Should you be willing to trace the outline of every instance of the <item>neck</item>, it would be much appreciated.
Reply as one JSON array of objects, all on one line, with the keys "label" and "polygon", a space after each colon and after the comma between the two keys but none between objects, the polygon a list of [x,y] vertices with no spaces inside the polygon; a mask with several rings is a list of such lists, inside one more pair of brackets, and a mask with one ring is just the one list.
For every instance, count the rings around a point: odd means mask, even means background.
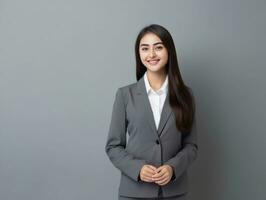
[{"label": "neck", "polygon": [[158,91],[156,90],[160,89],[164,82],[166,78],[166,74],[167,75],[165,71],[160,72],[156,72],[148,71],[147,69],[147,77],[150,85],[154,91]]}]

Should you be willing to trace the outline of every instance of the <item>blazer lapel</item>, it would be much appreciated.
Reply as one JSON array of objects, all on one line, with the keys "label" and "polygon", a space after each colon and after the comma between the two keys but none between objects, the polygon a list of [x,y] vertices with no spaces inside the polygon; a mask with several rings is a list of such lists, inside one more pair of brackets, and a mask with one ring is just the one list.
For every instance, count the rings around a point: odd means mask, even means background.
[{"label": "blazer lapel", "polygon": [[161,115],[159,124],[158,129],[158,135],[161,136],[165,126],[172,112],[171,105],[170,107],[169,100],[169,95],[167,91],[167,94],[163,107]]},{"label": "blazer lapel", "polygon": [[156,125],[154,120],[153,113],[151,107],[146,90],[145,86],[144,77],[144,75],[137,83],[137,93],[139,98],[140,98],[139,104],[140,110],[140,112],[143,112],[143,114],[147,120],[148,124],[153,131],[153,132],[157,133],[156,134],[158,138],[156,127]]},{"label": "blazer lapel", "polygon": [[156,136],[161,136],[161,134],[172,112],[169,102],[169,97],[168,92],[163,106],[163,107],[162,111],[158,128],[158,130],[157,131],[156,126],[153,114],[149,100],[148,95],[146,91],[144,79],[144,75],[137,83],[137,94],[139,95],[140,99],[140,104],[141,102],[140,108],[141,106],[141,111],[143,111],[148,123],[151,128],[156,134]]}]

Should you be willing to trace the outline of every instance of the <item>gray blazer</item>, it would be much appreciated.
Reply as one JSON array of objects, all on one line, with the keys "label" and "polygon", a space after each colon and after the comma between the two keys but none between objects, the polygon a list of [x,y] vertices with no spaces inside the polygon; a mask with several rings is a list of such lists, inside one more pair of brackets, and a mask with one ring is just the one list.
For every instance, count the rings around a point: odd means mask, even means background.
[{"label": "gray blazer", "polygon": [[[185,137],[181,137],[180,131],[176,128],[175,121],[175,116],[170,107],[168,94],[166,97],[161,116],[158,129],[157,130],[146,90],[143,76],[138,82],[122,87],[117,90],[115,100],[113,106],[112,116],[107,141],[105,147],[105,151],[113,165],[121,171],[121,176],[119,188],[119,195],[131,197],[148,198],[157,197],[159,187],[161,187],[164,197],[174,196],[188,192],[188,180],[187,169],[196,158],[198,149],[197,144],[196,123],[194,122],[192,131]],[[163,186],[153,183],[144,182],[139,179],[139,174],[141,169],[144,164],[150,164],[158,167],[164,164],[168,164],[172,166],[174,170],[174,176],[170,182]],[[126,132],[129,136],[127,141]]]}]

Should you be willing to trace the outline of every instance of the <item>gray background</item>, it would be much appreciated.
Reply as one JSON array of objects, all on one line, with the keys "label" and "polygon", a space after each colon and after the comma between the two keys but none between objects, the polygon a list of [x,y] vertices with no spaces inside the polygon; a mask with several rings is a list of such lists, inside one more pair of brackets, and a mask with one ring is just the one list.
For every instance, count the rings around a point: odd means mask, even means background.
[{"label": "gray background", "polygon": [[266,136],[265,132],[266,104],[266,70],[265,66],[266,46],[266,2],[262,0],[233,0],[126,1],[49,0],[45,1],[31,0],[0,0],[0,7],[0,200],[54,200],[117,199],[117,195],[120,173],[110,162],[104,151],[104,147],[108,131],[115,92],[118,87],[135,82],[134,42],[138,32],[142,27],[151,23],[157,23],[166,27],[171,33],[175,41],[182,75],[185,81],[193,90],[196,98],[199,142],[199,158],[190,168],[190,200],[266,200],[265,188],[266,184]]}]

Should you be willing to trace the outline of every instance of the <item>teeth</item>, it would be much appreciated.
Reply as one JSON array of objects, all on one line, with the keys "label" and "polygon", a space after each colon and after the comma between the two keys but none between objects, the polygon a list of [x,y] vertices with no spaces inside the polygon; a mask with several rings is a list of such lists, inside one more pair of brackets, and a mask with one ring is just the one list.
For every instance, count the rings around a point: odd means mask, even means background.
[{"label": "teeth", "polygon": [[150,60],[149,63],[152,64],[156,64],[160,61],[158,60]]}]

